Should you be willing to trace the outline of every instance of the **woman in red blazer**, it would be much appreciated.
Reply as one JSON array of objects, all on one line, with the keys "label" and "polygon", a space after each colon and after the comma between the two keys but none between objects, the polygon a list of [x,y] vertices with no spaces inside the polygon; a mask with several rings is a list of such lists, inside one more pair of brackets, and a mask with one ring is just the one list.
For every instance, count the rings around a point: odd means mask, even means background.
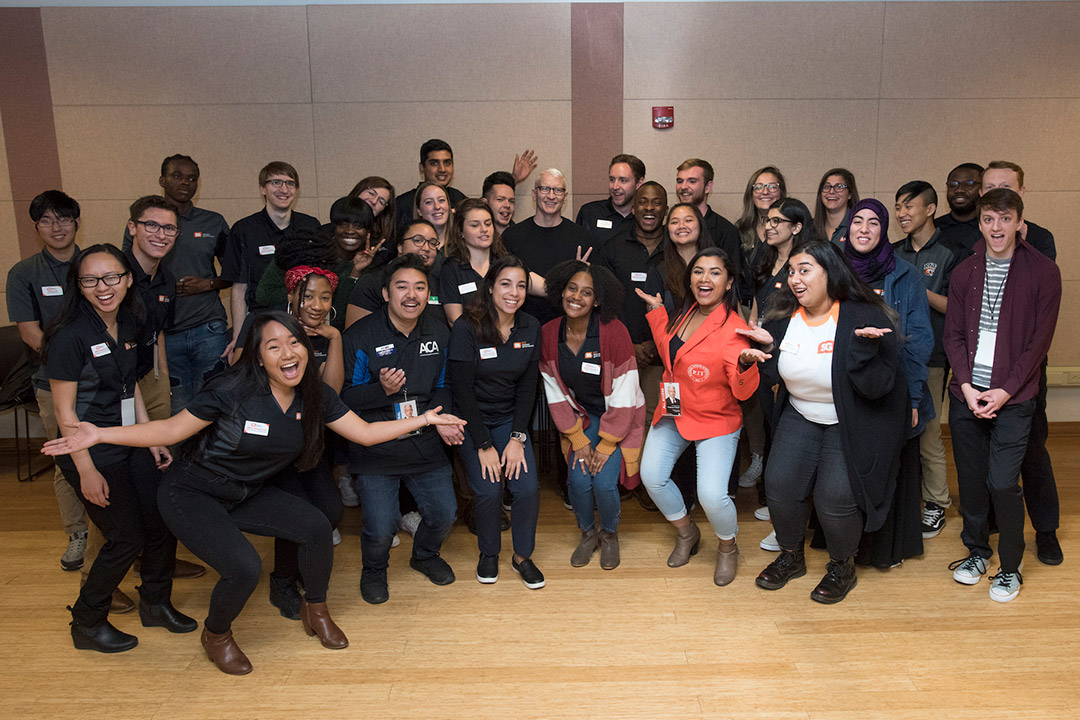
[{"label": "woman in red blazer", "polygon": [[667,563],[672,567],[684,566],[698,549],[701,533],[689,516],[683,496],[670,477],[673,465],[690,442],[696,443],[699,500],[720,542],[714,581],[720,587],[734,580],[738,558],[736,509],[726,490],[742,425],[742,413],[738,402],[752,397],[759,383],[756,367],[739,370],[739,353],[750,344],[735,330],[748,328],[738,313],[737,294],[733,288],[736,276],[733,262],[721,249],[709,248],[698,253],[688,265],[683,281],[685,302],[679,312],[670,318],[660,298],[637,291],[650,308],[647,316],[664,370],[661,398],[646,440],[641,466],[642,481],[659,510],[675,527],[678,539]]}]

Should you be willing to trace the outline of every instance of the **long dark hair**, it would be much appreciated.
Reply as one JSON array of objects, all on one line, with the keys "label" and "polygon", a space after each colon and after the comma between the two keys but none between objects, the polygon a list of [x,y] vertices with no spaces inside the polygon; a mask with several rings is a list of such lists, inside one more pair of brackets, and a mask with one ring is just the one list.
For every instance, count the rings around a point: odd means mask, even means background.
[{"label": "long dark hair", "polygon": [[821,198],[822,188],[830,176],[840,176],[846,185],[849,193],[847,208],[850,212],[852,206],[860,200],[855,178],[852,172],[844,168],[832,168],[825,172],[819,182],[815,199],[814,217],[813,221],[815,233],[819,239],[832,240],[826,234],[827,211]]},{"label": "long dark hair", "polygon": [[502,343],[498,321],[498,312],[494,304],[492,293],[496,280],[503,271],[512,268],[519,268],[524,270],[527,290],[529,283],[529,270],[521,260],[513,255],[505,255],[491,263],[481,288],[465,306],[463,316],[470,325],[477,340],[483,344],[497,345]]},{"label": "long dark hair", "polygon": [[359,198],[362,192],[369,189],[386,189],[389,194],[388,201],[382,212],[375,217],[375,223],[372,233],[376,244],[378,239],[385,239],[388,245],[392,245],[396,240],[396,229],[397,217],[395,188],[388,180],[379,176],[370,176],[361,180],[352,188],[349,195]]},{"label": "long dark hair", "polygon": [[[307,352],[307,360],[301,380],[296,389],[302,400],[301,420],[304,439],[303,451],[295,464],[299,470],[309,470],[318,464],[322,456],[324,444],[324,429],[322,383],[313,359],[313,350],[306,333],[297,319],[282,311],[258,312],[252,319],[244,344],[245,351],[236,363],[208,382],[235,397],[234,414],[241,403],[251,396],[270,391],[269,378],[261,362],[261,344],[264,327],[271,322],[279,322],[301,342]],[[184,443],[181,453],[185,459],[196,462],[204,456],[211,432],[209,426]]]},{"label": "long dark hair", "polygon": [[[898,328],[898,319],[894,310],[886,304],[882,298],[856,276],[839,248],[829,241],[818,239],[792,250],[789,260],[800,254],[808,254],[823,268],[827,276],[827,295],[831,300],[841,302],[852,300],[876,306],[886,315],[894,330]],[[784,286],[770,296],[769,307],[762,320],[763,323],[771,320],[790,317],[800,305],[786,282]]]},{"label": "long dark hair", "polygon": [[752,256],[757,243],[757,225],[759,221],[760,214],[753,200],[753,186],[761,175],[767,173],[774,175],[778,180],[780,195],[779,200],[787,197],[786,179],[776,166],[766,166],[759,169],[750,176],[743,194],[743,209],[741,215],[735,223],[740,235],[744,257]]},{"label": "long dark hair", "polygon": [[467,198],[461,201],[455,210],[446,235],[446,242],[444,250],[445,257],[468,265],[471,258],[469,249],[463,235],[467,213],[474,211],[485,211],[492,220],[492,243],[489,249],[489,260],[493,260],[507,254],[505,246],[494,225],[494,215],[486,201],[481,198]]},{"label": "long dark hair", "polygon": [[66,295],[62,311],[56,317],[44,330],[40,353],[42,361],[47,362],[48,344],[61,329],[79,317],[81,308],[90,303],[83,294],[78,281],[83,261],[88,257],[95,254],[106,254],[117,260],[122,266],[127,276],[131,277],[132,283],[119,307],[118,316],[127,313],[134,322],[136,339],[141,336],[145,325],[146,309],[135,286],[133,268],[128,258],[119,248],[111,244],[97,244],[84,249],[72,259],[67,275],[65,291]]},{"label": "long dark hair", "polygon": [[[798,247],[817,238],[809,210],[805,204],[798,199],[789,197],[776,201],[770,206],[770,210],[775,209],[779,211],[784,218],[802,226],[801,230],[793,236],[791,250],[788,255],[794,254]],[[752,275],[753,287],[755,293],[773,276],[772,269],[780,253],[777,248],[766,242],[761,245],[756,254]]]},{"label": "long dark hair", "polygon": [[682,287],[683,299],[681,307],[678,313],[674,313],[669,319],[666,331],[670,332],[681,323],[695,302],[692,289],[692,269],[701,258],[714,257],[720,260],[731,281],[731,286],[720,301],[728,315],[737,311],[739,305],[738,290],[738,277],[733,260],[721,248],[711,247],[698,252],[691,260],[687,266],[682,279]]},{"label": "long dark hair", "polygon": [[683,279],[687,266],[682,260],[668,230],[668,224],[674,211],[681,208],[689,208],[699,223],[700,231],[696,246],[697,254],[713,245],[713,240],[710,236],[704,222],[703,216],[695,205],[687,203],[679,203],[669,209],[664,222],[664,233],[661,243],[663,247],[663,277],[665,288],[671,292],[677,304],[681,304],[686,299],[682,296],[683,290]]}]

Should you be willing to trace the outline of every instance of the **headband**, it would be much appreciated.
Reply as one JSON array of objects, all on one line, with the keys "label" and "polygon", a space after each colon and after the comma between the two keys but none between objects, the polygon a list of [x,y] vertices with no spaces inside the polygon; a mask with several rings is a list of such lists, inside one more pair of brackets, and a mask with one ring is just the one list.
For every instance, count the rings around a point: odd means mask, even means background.
[{"label": "headband", "polygon": [[334,272],[321,268],[304,265],[300,265],[292,268],[287,271],[285,275],[285,287],[288,292],[292,292],[302,280],[312,274],[317,274],[326,278],[330,284],[332,291],[336,291],[338,283],[338,276]]}]

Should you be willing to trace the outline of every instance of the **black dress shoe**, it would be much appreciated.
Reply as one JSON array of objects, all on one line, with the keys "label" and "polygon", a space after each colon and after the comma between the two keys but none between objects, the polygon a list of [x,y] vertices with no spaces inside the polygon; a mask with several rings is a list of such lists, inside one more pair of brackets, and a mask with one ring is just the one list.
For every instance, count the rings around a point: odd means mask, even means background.
[{"label": "black dress shoe", "polygon": [[381,604],[387,602],[389,598],[387,579],[387,574],[385,569],[380,570],[364,568],[361,575],[361,594],[364,601],[370,604]]},{"label": "black dress shoe", "polygon": [[1060,565],[1063,561],[1063,553],[1056,535],[1056,531],[1041,532],[1037,531],[1036,538],[1037,558],[1041,563],[1049,565]]},{"label": "black dress shoe", "polygon": [[163,627],[170,632],[180,634],[194,632],[198,627],[197,621],[175,609],[168,600],[159,604],[150,605],[144,601],[140,601],[139,606],[140,619],[144,627]]},{"label": "black dress shoe", "polygon": [[138,637],[123,632],[114,627],[107,620],[103,620],[97,624],[92,626],[84,625],[76,621],[71,621],[71,636],[76,649],[92,650],[104,653],[118,653],[132,649],[138,645]]},{"label": "black dress shoe", "polygon": [[424,575],[434,584],[441,586],[448,585],[454,582],[456,578],[452,569],[446,561],[436,554],[435,556],[427,559],[421,560],[414,557],[410,559],[410,567]]}]

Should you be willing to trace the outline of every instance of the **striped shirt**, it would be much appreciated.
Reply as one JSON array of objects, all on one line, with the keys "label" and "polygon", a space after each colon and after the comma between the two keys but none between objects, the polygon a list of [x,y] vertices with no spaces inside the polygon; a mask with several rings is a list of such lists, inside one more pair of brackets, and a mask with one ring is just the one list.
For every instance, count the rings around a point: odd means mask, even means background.
[{"label": "striped shirt", "polygon": [[[988,337],[995,346],[1002,297],[1010,266],[1011,258],[996,259],[986,256],[986,270],[979,322],[979,340],[980,346]],[[978,361],[979,357],[986,353],[985,357],[993,358],[994,346],[984,349],[977,345],[976,359],[972,372],[972,385],[981,388],[991,388],[992,365],[983,364]]]}]

